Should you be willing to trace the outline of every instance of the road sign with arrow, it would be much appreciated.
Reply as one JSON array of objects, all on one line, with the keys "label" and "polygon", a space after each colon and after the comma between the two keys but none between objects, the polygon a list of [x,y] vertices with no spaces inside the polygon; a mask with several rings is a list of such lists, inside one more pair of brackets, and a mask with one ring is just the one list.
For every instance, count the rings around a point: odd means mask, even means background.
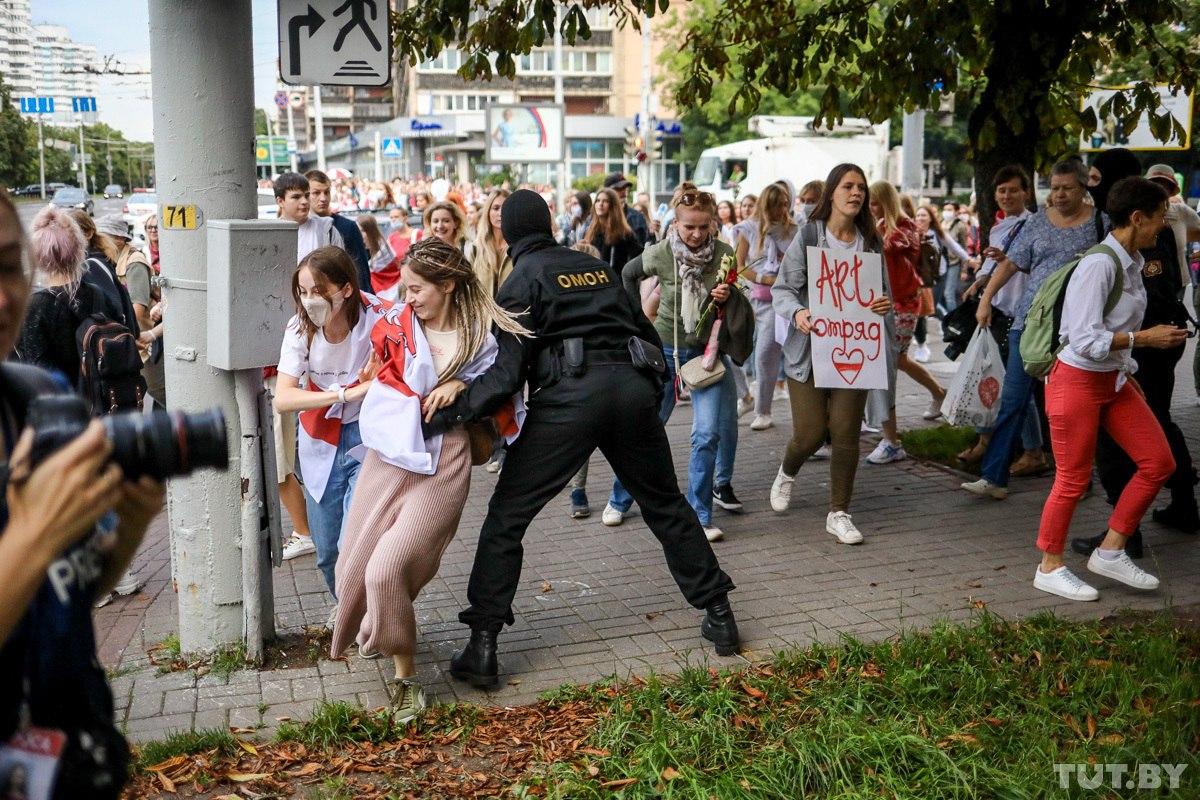
[{"label": "road sign with arrow", "polygon": [[281,77],[284,83],[300,85],[343,85],[382,86],[390,83],[392,46],[388,0],[278,0],[278,24]]}]

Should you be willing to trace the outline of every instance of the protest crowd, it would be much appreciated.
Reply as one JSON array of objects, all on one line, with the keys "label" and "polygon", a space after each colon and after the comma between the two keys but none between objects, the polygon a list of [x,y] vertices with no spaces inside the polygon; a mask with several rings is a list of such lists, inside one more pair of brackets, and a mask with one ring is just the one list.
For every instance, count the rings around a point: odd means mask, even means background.
[{"label": "protest crowd", "polygon": [[[906,373],[930,396],[925,421],[975,427],[979,438],[958,457],[982,476],[961,486],[982,502],[1005,501],[1012,480],[1055,471],[1038,532],[1030,537],[1031,589],[1085,602],[1105,591],[1155,591],[1159,580],[1140,566],[1143,517],[1192,534],[1200,530],[1193,459],[1171,413],[1175,373],[1200,305],[1200,217],[1182,200],[1175,172],[1118,149],[1053,165],[1047,202],[1037,204],[1031,177],[1019,165],[1002,168],[989,188],[1000,211],[983,226],[970,205],[908,197],[849,163],[799,188],[784,180],[722,204],[685,181],[660,217],[622,174],[608,175],[599,191],[570,193],[559,209],[551,187],[449,185],[418,177],[381,182],[340,175],[283,173],[271,183],[280,218],[297,222],[298,260],[291,282],[295,311],[264,380],[273,402],[280,498],[293,527],[283,558],[313,557],[336,604],[330,618],[333,651],[394,662],[393,706],[404,721],[426,706],[414,664],[418,633],[414,604],[458,529],[475,465],[497,475],[460,618],[470,637],[448,666],[452,676],[486,689],[497,684],[499,633],[512,621],[525,529],[542,509],[619,528],[637,503],[685,600],[702,613],[701,634],[722,655],[738,649],[734,581],[719,565],[721,541],[738,535],[738,437],[776,437],[783,453],[768,494],[773,512],[795,515],[797,529],[821,528],[811,509],[791,511],[793,486],[805,461],[827,461],[830,489],[823,530],[842,544],[870,546],[872,534],[853,521],[854,489],[907,458],[896,419],[897,375]],[[58,664],[33,688],[14,677],[24,666],[11,653],[46,652],[71,639],[94,645],[89,608],[138,590],[128,566],[164,495],[156,479],[122,480],[96,421],[70,445],[36,463],[23,430],[27,402],[11,387],[39,379],[101,399],[97,413],[171,407],[162,369],[162,336],[171,316],[160,295],[157,218],[147,218],[144,251],[123,219],[45,208],[25,236],[8,199],[0,199],[0,353],[9,382],[2,399],[9,493],[0,540],[6,710],[51,702],[42,694],[69,670],[75,698],[111,716],[112,700],[96,661]],[[118,773],[128,751],[111,725],[98,725],[76,756]],[[1102,491],[1114,508],[1107,529],[1070,537],[1074,507],[1090,491]],[[686,477],[674,474],[665,423],[682,403],[692,414]],[[91,568],[58,595],[39,578],[63,552]],[[937,331],[959,371],[944,387],[926,367]],[[126,355],[129,369],[100,373],[85,368],[100,340]],[[613,485],[588,486],[588,461],[596,449],[615,468]],[[1093,587],[1063,560],[1067,549],[1085,556]],[[863,458],[860,441],[877,433],[878,444]],[[786,430],[775,422],[779,407],[791,409]],[[1189,393],[1200,397],[1200,360]],[[111,796],[91,783],[80,796]],[[91,319],[96,339],[78,333]],[[1164,486],[1170,501],[1152,508]]]}]

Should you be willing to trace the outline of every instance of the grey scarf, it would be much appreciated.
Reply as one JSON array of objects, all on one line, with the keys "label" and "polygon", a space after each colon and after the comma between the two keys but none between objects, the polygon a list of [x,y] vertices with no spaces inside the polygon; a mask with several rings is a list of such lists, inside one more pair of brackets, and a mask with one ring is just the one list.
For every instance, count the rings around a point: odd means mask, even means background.
[{"label": "grey scarf", "polygon": [[701,306],[708,293],[704,285],[702,274],[711,263],[715,252],[715,238],[710,236],[700,250],[692,250],[680,238],[675,228],[670,228],[667,240],[678,269],[679,278],[682,284],[679,298],[681,317],[686,333],[691,334],[695,332],[700,313]]}]

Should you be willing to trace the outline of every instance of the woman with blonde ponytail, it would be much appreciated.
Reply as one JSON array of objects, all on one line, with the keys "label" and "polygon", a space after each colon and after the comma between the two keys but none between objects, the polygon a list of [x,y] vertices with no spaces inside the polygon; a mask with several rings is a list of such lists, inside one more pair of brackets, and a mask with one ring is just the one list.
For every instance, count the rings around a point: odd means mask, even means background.
[{"label": "woman with blonde ponytail", "polygon": [[[413,718],[425,706],[424,693],[416,679],[414,661],[416,626],[413,601],[439,568],[441,556],[456,531],[470,485],[471,451],[467,433],[461,426],[426,439],[421,422],[452,403],[465,388],[494,362],[498,348],[491,327],[519,336],[530,335],[514,316],[497,305],[460,249],[433,236],[411,247],[401,269],[401,300],[375,326],[371,338],[379,366],[362,406],[359,425],[365,452],[336,570],[339,603],[331,650],[335,658],[357,640],[361,657],[392,656],[395,669],[392,703],[400,722]],[[515,439],[525,415],[520,394],[493,415],[498,429],[507,442]]]}]

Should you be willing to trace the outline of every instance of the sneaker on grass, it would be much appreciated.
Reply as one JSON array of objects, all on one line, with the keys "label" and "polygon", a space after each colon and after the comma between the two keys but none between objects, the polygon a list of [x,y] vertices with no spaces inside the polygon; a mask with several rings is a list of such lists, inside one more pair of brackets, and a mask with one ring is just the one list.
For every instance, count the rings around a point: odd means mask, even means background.
[{"label": "sneaker on grass", "polygon": [[413,719],[427,707],[425,694],[420,684],[413,678],[388,680],[392,694],[390,705],[394,715],[393,719],[396,723],[403,724]]}]

